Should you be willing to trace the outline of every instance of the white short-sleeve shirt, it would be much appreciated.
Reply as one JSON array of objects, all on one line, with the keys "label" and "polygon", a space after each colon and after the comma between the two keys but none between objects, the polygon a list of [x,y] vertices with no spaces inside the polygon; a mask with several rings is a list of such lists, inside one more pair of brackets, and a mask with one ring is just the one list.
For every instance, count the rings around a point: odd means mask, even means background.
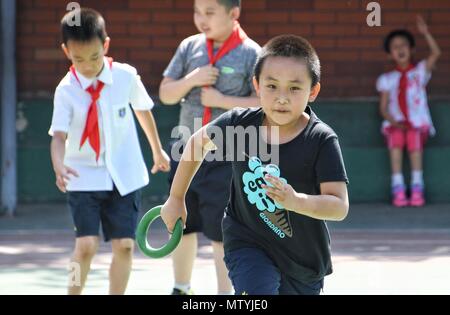
[{"label": "white short-sleeve shirt", "polygon": [[[70,72],[62,79],[55,92],[52,122],[49,133],[52,137],[55,131],[67,133],[66,148],[64,160],[65,165],[78,171],[79,177],[72,177],[67,186],[67,191],[111,191],[114,184],[122,196],[141,188],[149,183],[148,171],[143,158],[139,142],[134,118],[130,105],[134,110],[141,111],[151,110],[154,105],[138,75],[136,69],[128,65],[115,62],[110,66],[108,61],[105,57],[103,70],[97,78],[89,79],[77,72],[78,79]],[[95,153],[87,140],[80,149],[80,141],[85,127],[88,110],[91,102],[91,95],[85,91],[91,84],[96,83],[97,79],[105,84],[97,103],[100,138],[100,156],[97,162]]]},{"label": "white short-sleeve shirt", "polygon": [[[426,60],[423,60],[414,68],[407,72],[408,81],[407,96],[407,102],[409,119],[412,125],[416,128],[429,128],[430,135],[435,135],[435,130],[432,121],[428,105],[426,86],[431,78],[431,74],[426,67]],[[377,81],[377,88],[378,92],[389,92],[388,110],[392,117],[397,121],[405,121],[405,118],[402,112],[398,101],[399,87],[401,75],[399,71],[395,70],[381,75]],[[384,121],[382,128],[384,130],[391,125],[388,121]]]}]

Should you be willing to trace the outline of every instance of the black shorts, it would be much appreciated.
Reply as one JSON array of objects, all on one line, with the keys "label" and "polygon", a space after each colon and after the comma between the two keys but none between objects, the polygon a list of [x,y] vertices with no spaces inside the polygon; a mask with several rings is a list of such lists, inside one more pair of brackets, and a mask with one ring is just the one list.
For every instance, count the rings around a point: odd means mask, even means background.
[{"label": "black shorts", "polygon": [[99,235],[100,224],[101,225],[104,238],[106,242],[112,239],[117,239],[128,238],[135,239],[135,234],[140,206],[141,200],[141,191],[139,190],[122,197],[115,186],[113,191],[83,192],[68,192],[67,198],[70,211],[72,215],[76,234],[76,237],[95,236]]},{"label": "black shorts", "polygon": [[[205,161],[199,169],[188,190],[185,201],[188,213],[184,234],[202,232],[209,239],[213,241],[222,242],[223,240],[221,224],[224,214],[224,212],[229,200],[232,170],[230,162],[207,162]],[[178,163],[171,159],[171,171],[169,175],[169,184],[171,186]]]},{"label": "black shorts", "polygon": [[248,247],[225,252],[224,260],[226,264],[236,295],[241,295],[245,293],[251,295],[319,295],[323,287],[324,283],[323,279],[315,282],[306,284],[290,277],[277,267],[270,257],[264,251],[260,249]]}]

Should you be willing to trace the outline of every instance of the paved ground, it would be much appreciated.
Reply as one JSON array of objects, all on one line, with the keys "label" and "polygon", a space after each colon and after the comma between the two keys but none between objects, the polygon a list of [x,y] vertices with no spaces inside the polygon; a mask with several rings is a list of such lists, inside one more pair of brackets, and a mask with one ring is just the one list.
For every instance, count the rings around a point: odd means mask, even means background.
[{"label": "paved ground", "polygon": [[[420,209],[394,209],[385,205],[352,205],[351,214],[345,222],[329,224],[331,230],[334,268],[334,274],[326,278],[325,294],[450,294],[450,209],[450,205],[435,205]],[[15,219],[0,217],[0,294],[65,294],[66,268],[73,244],[70,219],[64,205],[28,205],[20,208]],[[170,291],[173,279],[171,269],[171,262],[168,258],[156,260],[148,259],[136,250],[133,272],[129,284],[128,294],[166,294]],[[197,294],[215,294],[215,275],[212,259],[212,250],[207,241],[201,238],[198,258],[195,267],[192,284]],[[85,294],[107,294],[108,265],[110,257],[108,244],[102,244],[99,254],[95,257]],[[161,244],[167,237],[160,223],[150,235],[154,246]]]}]

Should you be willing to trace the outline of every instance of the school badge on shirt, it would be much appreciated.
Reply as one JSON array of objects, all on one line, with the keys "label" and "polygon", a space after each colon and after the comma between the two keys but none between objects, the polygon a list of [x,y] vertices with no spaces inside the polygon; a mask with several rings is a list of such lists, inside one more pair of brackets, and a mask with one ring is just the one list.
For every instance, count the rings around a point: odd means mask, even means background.
[{"label": "school badge on shirt", "polygon": [[120,118],[125,118],[126,114],[126,108],[124,107],[125,108],[121,108],[118,110],[118,114]]},{"label": "school badge on shirt", "polygon": [[226,74],[233,74],[235,73],[235,69],[231,67],[225,66],[224,65],[221,69],[221,73]]}]

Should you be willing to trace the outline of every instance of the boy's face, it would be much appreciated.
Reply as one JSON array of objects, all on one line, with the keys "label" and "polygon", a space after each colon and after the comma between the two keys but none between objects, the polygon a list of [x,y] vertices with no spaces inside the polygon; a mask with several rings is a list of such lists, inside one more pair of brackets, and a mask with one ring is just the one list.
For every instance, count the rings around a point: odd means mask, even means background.
[{"label": "boy's face", "polygon": [[82,42],[70,40],[67,43],[67,45],[62,45],[63,50],[67,57],[73,64],[76,70],[80,73],[87,78],[93,78],[97,76],[102,70],[104,61],[104,57],[107,52],[109,48],[110,39],[108,38],[106,39],[104,45],[98,37],[88,42]]},{"label": "boy's face", "polygon": [[395,62],[400,65],[405,65],[410,63],[412,52],[409,42],[406,38],[399,36],[393,38],[390,44],[390,51],[391,49],[390,55],[391,57],[394,61]]},{"label": "boy's face", "polygon": [[312,80],[307,67],[304,62],[294,58],[286,57],[268,57],[265,61],[261,70],[259,85],[254,77],[255,88],[260,100],[263,110],[271,122],[279,126],[285,126],[297,122],[303,113],[308,103],[314,101],[320,90],[320,82],[311,89]]},{"label": "boy's face", "polygon": [[195,0],[194,7],[194,22],[199,32],[204,33],[208,39],[211,39],[218,42],[224,42],[232,32],[234,25],[234,21],[239,18],[240,10],[239,8],[234,8],[228,11],[226,7],[219,4],[217,0]]}]

